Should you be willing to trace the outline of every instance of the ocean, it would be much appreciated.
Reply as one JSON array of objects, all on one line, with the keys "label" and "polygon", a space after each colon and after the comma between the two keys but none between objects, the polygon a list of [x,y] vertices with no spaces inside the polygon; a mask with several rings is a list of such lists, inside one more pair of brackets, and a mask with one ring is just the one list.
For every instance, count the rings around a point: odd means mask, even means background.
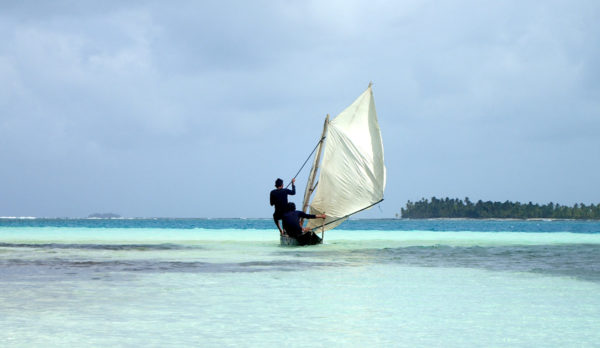
[{"label": "ocean", "polygon": [[453,220],[352,220],[325,234],[324,245],[301,247],[282,247],[271,219],[27,219],[1,218],[0,223],[0,347],[164,347],[169,346],[318,347],[600,347],[600,222],[585,221]]}]

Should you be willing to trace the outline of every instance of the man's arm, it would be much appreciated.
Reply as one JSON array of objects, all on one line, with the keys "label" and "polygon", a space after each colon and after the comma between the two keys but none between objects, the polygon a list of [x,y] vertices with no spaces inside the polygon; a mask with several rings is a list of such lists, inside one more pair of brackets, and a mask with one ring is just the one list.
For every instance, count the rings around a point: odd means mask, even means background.
[{"label": "man's arm", "polygon": [[307,214],[301,211],[300,210],[298,216],[302,218],[310,219],[319,218],[325,218],[326,216],[325,214],[315,215],[311,214]]},{"label": "man's arm", "polygon": [[274,199],[273,191],[271,191],[270,194],[270,205],[273,206],[275,204]]},{"label": "man's arm", "polygon": [[298,216],[302,218],[308,219],[312,219],[316,218],[316,215],[311,214],[307,214],[301,211],[299,211]]},{"label": "man's arm", "polygon": [[292,190],[289,190],[288,188],[287,193],[290,195],[295,195],[296,191],[295,190],[295,178],[293,178],[291,184],[292,182]]},{"label": "man's arm", "polygon": [[[325,219],[326,217],[326,215],[325,214],[315,215],[310,214],[306,214],[302,212],[299,212],[305,215],[308,219],[316,218],[320,218]],[[301,226],[303,232],[307,232],[311,230],[311,229],[307,227],[303,227]]]}]

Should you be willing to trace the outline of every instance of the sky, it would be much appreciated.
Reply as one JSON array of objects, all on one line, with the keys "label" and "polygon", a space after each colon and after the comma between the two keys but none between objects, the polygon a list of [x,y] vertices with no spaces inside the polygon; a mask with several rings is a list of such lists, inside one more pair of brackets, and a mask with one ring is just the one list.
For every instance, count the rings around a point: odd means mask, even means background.
[{"label": "sky", "polygon": [[[387,175],[385,202],[357,216],[361,218],[393,218],[407,202],[431,196],[541,203],[600,203],[600,1],[221,1],[215,2],[181,1],[0,1],[0,216],[84,217],[90,214],[111,212],[130,217],[271,217],[268,195],[278,176],[289,182],[318,141],[326,114],[337,115],[366,89],[371,80],[384,144]],[[308,171],[298,176],[298,195],[292,200],[300,203]]]}]

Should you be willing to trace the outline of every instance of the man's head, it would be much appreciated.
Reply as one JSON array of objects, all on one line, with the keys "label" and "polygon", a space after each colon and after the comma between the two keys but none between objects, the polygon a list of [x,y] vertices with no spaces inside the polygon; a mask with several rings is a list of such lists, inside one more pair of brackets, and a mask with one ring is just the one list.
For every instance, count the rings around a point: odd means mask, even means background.
[{"label": "man's head", "polygon": [[287,206],[289,212],[290,211],[295,211],[296,209],[296,207],[294,203],[293,202],[289,202]]},{"label": "man's head", "polygon": [[276,179],[275,183],[275,187],[278,188],[284,187],[283,186],[283,180],[279,178],[277,179]]}]

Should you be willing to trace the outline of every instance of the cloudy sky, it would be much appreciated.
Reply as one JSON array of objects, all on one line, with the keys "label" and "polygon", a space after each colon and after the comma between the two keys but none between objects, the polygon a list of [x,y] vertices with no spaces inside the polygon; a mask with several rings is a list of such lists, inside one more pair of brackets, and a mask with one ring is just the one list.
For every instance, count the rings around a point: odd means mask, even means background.
[{"label": "cloudy sky", "polygon": [[[393,217],[407,201],[434,196],[565,204],[600,203],[600,1],[370,1],[172,1],[0,1],[0,216],[82,217],[94,212],[113,212],[128,216],[195,217],[268,217],[273,213],[267,198],[276,177],[291,178],[317,142],[325,115],[339,113],[372,83],[384,143],[388,178],[384,203],[359,217]],[[306,171],[298,179],[302,191],[306,180]]]}]

